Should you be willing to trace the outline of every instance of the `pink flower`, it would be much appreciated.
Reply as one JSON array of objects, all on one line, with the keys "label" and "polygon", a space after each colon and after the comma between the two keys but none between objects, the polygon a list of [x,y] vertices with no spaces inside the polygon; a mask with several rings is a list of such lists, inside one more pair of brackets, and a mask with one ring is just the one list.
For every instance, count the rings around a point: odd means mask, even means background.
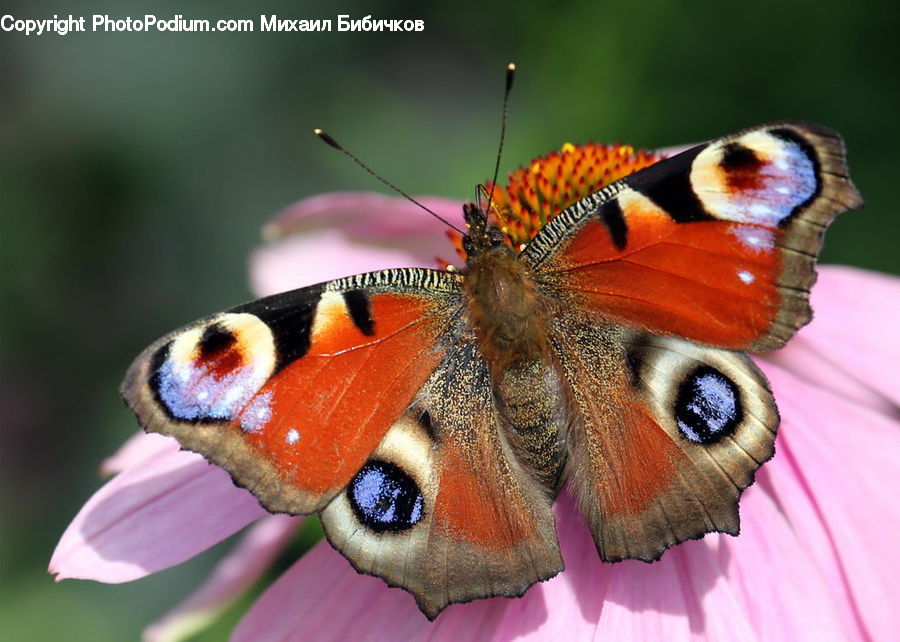
[{"label": "pink flower", "polygon": [[[900,505],[892,497],[900,482],[900,387],[896,382],[896,365],[900,360],[900,338],[895,329],[900,293],[899,279],[847,267],[823,267],[812,297],[816,318],[783,351],[759,361],[773,386],[782,416],[777,455],[760,470],[757,482],[741,500],[742,534],[737,538],[715,535],[676,546],[657,563],[601,564],[582,518],[566,495],[556,503],[558,531],[567,570],[515,600],[498,598],[451,606],[431,624],[417,609],[411,595],[362,574],[322,541],[271,585],[242,619],[232,637],[236,640],[337,639],[456,639],[895,640],[900,630],[900,549],[893,541],[900,529]],[[148,640],[179,640],[207,623],[255,581],[294,534],[302,518],[267,515],[248,492],[234,486],[226,473],[162,436],[141,434],[132,438],[103,467],[115,476],[86,503],[63,535],[49,566],[58,579],[79,578],[115,583],[133,580],[182,562],[255,522],[198,591],[144,633]],[[262,295],[365,270],[404,265],[434,265],[434,257],[449,254],[440,224],[404,200],[372,194],[328,194],[305,200],[284,211],[267,228],[269,237],[284,237],[251,257],[253,288]],[[447,219],[460,220],[460,204],[438,199],[421,199]]]}]

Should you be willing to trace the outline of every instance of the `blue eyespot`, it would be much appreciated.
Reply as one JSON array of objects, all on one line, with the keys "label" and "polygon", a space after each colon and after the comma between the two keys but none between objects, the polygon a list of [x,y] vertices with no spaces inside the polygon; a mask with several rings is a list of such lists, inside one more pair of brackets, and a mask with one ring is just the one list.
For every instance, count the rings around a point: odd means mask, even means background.
[{"label": "blue eyespot", "polygon": [[680,385],[675,405],[675,418],[681,433],[689,440],[697,443],[710,444],[733,432],[743,417],[739,392],[735,384],[720,372],[709,366],[701,366],[688,376]]},{"label": "blue eyespot", "polygon": [[347,491],[351,507],[359,520],[368,527],[378,532],[404,530],[410,528],[422,519],[423,505],[423,498],[419,489],[413,479],[397,466],[388,462],[376,460],[367,463],[351,482]]}]

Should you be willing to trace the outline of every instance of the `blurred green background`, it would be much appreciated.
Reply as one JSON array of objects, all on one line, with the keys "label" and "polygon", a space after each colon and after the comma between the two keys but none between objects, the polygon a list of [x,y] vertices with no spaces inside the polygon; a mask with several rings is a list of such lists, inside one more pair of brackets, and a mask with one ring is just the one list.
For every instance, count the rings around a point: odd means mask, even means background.
[{"label": "blurred green background", "polygon": [[[823,260],[899,273],[896,159],[900,94],[895,24],[883,16],[890,5],[861,2],[782,3],[560,1],[541,4],[363,2],[273,2],[252,10],[228,3],[73,2],[64,8],[40,0],[1,11],[23,18],[42,18],[58,13],[204,18],[259,18],[260,12],[288,18],[333,18],[340,14],[425,20],[423,33],[95,33],[35,36],[0,32],[0,401],[0,630],[4,639],[134,640],[142,628],[193,588],[223,547],[180,567],[125,586],[69,581],[56,586],[45,572],[50,553],[69,520],[99,484],[96,465],[136,429],[134,421],[117,397],[118,382],[129,362],[148,342],[179,324],[248,299],[246,260],[267,217],[297,198],[329,190],[382,189],[371,178],[309,134],[320,125],[408,192],[467,198],[493,168],[504,65],[511,59],[519,65],[503,168],[509,170],[567,141],[622,141],[649,148],[696,141],[780,117],[814,120],[841,130],[848,142],[854,178],[868,202],[866,210],[839,218],[829,234]],[[231,624],[227,622],[198,639],[220,639]]]}]

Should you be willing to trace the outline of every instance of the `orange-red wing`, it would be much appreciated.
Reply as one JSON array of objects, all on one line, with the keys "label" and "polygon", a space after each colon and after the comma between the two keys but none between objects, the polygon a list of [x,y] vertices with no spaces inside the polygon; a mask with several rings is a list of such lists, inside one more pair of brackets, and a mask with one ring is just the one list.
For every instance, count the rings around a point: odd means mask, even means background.
[{"label": "orange-red wing", "polygon": [[742,490],[751,483],[757,467],[772,456],[778,413],[764,377],[747,357],[733,351],[701,346],[681,339],[656,337],[593,320],[584,311],[554,315],[551,330],[553,350],[562,367],[572,424],[566,442],[568,458],[566,482],[578,499],[602,559],[610,562],[634,557],[648,561],[659,558],[668,546],[715,531],[737,534],[739,526],[737,503]]},{"label": "orange-red wing", "polygon": [[237,483],[247,487],[273,512],[306,513],[321,509],[356,474],[395,421],[413,401],[443,356],[440,342],[460,304],[458,277],[428,270],[408,269],[366,274],[263,299],[199,321],[158,341],[136,360],[123,383],[122,393],[145,429],[175,436],[184,447],[198,452],[229,471]]},{"label": "orange-red wing", "polygon": [[595,311],[600,317],[640,330],[735,349],[767,350],[779,347],[809,320],[808,290],[814,279],[814,264],[825,228],[839,212],[861,206],[861,199],[848,178],[843,143],[838,134],[817,126],[798,123],[776,123],[748,130],[690,150],[637,173],[560,213],[523,251],[523,258],[537,273],[551,297],[566,297]]},{"label": "orange-red wing", "polygon": [[[776,319],[784,296],[793,296],[791,289],[781,294],[777,286],[782,260],[776,244],[783,231],[761,226],[719,222],[677,223],[660,210],[642,209],[632,206],[623,212],[634,234],[624,252],[612,248],[605,225],[597,221],[588,222],[560,258],[567,264],[563,278],[567,288],[578,293],[586,303],[608,313],[610,319],[657,334],[672,334],[705,343],[743,349],[768,333]],[[756,238],[764,246],[757,250],[747,247],[742,239]],[[606,248],[609,258],[598,261],[598,253]]]}]

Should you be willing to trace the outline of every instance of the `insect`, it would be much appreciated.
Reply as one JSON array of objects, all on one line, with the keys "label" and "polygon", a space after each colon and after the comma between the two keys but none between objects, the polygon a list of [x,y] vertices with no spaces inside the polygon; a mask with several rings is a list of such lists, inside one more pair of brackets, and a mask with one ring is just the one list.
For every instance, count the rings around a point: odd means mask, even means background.
[{"label": "insect", "polygon": [[849,179],[842,138],[826,127],[800,122],[780,122],[753,127],[689,149],[594,192],[561,212],[522,247],[512,247],[478,204],[465,205],[464,270],[393,269],[352,276],[268,297],[201,319],[156,341],[135,360],[124,381],[121,392],[145,430],[169,435],[225,469],[272,513],[319,514],[328,539],[357,569],[410,591],[430,619],[451,603],[492,596],[517,596],[563,569],[551,506],[564,486],[577,498],[602,560],[657,560],[669,546],[713,532],[739,533],[738,500],[759,466],[773,455],[778,413],[765,377],[743,352],[776,350],[810,319],[808,296],[824,231],[837,213],[863,205]]}]

